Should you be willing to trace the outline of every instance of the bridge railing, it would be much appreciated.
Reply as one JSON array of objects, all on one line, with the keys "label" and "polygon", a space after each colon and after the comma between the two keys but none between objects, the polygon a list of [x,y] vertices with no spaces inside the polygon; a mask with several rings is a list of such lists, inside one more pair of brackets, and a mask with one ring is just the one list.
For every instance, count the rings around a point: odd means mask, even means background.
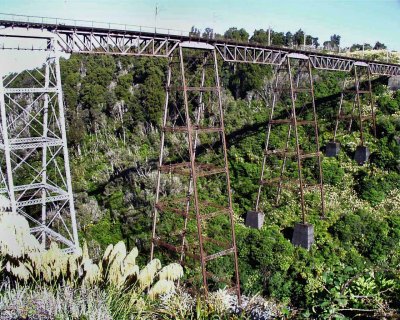
[{"label": "bridge railing", "polygon": [[[93,28],[100,28],[110,30],[122,30],[147,33],[154,33],[165,34],[173,36],[189,36],[193,38],[203,38],[200,36],[194,35],[189,31],[174,29],[160,28],[152,26],[143,26],[131,24],[111,23],[98,21],[74,19],[68,19],[60,18],[25,15],[4,13],[0,13],[0,20],[13,21],[21,23],[21,22],[29,24],[29,23],[60,26],[64,25],[69,26]],[[327,54],[332,54],[349,58],[357,58],[380,62],[392,63],[396,64],[400,62],[400,56],[394,53],[380,54],[374,52],[366,54],[366,57],[362,56],[357,56],[357,54],[346,51],[344,52],[333,52],[325,50],[322,48],[315,48],[310,46],[298,45],[299,46],[294,45],[290,46],[280,46],[280,48],[296,49],[304,51],[312,52],[316,54],[322,53]],[[226,42],[230,41],[222,37],[218,38],[213,37],[212,40],[220,40]],[[246,45],[246,41],[242,43],[235,43],[238,45]],[[256,44],[248,40],[247,43]]]},{"label": "bridge railing", "polygon": [[31,23],[40,24],[60,25],[64,25],[80,27],[97,28],[101,28],[111,30],[122,30],[139,32],[154,33],[160,33],[173,35],[180,36],[189,36],[189,31],[168,28],[162,28],[151,26],[145,26],[129,24],[113,23],[89,20],[71,19],[48,17],[25,15],[2,13],[0,13],[0,20],[5,20],[10,21]]}]

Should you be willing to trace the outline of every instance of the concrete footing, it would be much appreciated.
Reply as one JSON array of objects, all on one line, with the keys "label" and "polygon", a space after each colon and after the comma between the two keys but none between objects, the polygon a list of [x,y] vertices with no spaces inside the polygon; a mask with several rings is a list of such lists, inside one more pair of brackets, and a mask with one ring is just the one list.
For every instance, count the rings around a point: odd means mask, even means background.
[{"label": "concrete footing", "polygon": [[261,229],[263,225],[264,221],[264,217],[265,217],[264,213],[256,211],[248,211],[246,216],[245,225],[248,227],[259,229]]},{"label": "concrete footing", "polygon": [[354,159],[359,165],[362,165],[369,160],[370,153],[369,149],[365,146],[358,146],[356,149]]},{"label": "concrete footing", "polygon": [[312,224],[306,223],[299,223],[295,225],[292,240],[292,244],[296,246],[300,246],[308,250],[309,250],[314,242],[314,228]]},{"label": "concrete footing", "polygon": [[340,150],[340,143],[338,142],[328,142],[325,149],[325,155],[328,157],[335,157],[339,154]]}]

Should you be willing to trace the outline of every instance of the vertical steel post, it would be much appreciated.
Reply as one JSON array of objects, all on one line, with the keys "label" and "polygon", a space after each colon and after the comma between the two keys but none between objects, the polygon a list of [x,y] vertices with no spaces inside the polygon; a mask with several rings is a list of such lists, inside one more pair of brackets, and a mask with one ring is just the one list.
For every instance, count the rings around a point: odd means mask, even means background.
[{"label": "vertical steel post", "polygon": [[[165,133],[164,129],[166,125],[167,117],[168,113],[169,93],[169,87],[171,82],[172,70],[171,64],[173,60],[173,56],[169,57],[167,76],[166,93],[162,126],[160,146],[160,156],[158,165],[157,178],[156,193],[155,204],[157,204],[159,200],[160,189],[161,179],[161,168],[163,161],[164,148],[165,138]],[[150,255],[150,259],[153,260],[154,256],[154,251],[156,232],[156,227],[158,216],[158,211],[156,206],[154,206],[153,220],[152,231],[152,237]]]},{"label": "vertical steel post", "polygon": [[299,141],[297,123],[296,109],[295,100],[295,96],[292,75],[292,71],[290,61],[290,57],[287,57],[287,60],[289,79],[291,95],[291,102],[292,108],[293,124],[296,142],[296,148],[298,168],[298,172],[299,186],[301,206],[302,216],[302,221],[303,225],[306,221],[306,217],[305,219],[306,213],[304,199],[304,194],[302,174],[301,163],[301,157]]},{"label": "vertical steel post", "polygon": [[65,123],[64,106],[62,91],[60,64],[59,60],[60,58],[60,54],[54,47],[54,41],[53,44],[53,49],[55,52],[55,73],[57,86],[58,113],[60,122],[63,153],[64,161],[64,165],[65,175],[67,187],[68,198],[70,210],[73,238],[76,251],[80,247],[77,229],[76,216],[73,196],[71,176],[70,172],[69,153],[68,155],[67,139]]},{"label": "vertical steel post", "polygon": [[343,82],[341,95],[339,105],[337,116],[335,124],[334,132],[334,136],[333,141],[336,142],[337,132],[341,115],[342,111],[342,108],[344,100],[344,92],[346,88],[346,80],[343,81]]},{"label": "vertical steel post", "polygon": [[367,67],[368,79],[368,86],[369,96],[371,107],[371,112],[373,129],[373,133],[375,138],[377,138],[376,127],[376,117],[374,105],[375,103],[372,91],[371,75],[371,71],[369,66]]},{"label": "vertical steel post", "polygon": [[317,156],[319,175],[319,185],[321,200],[321,218],[325,218],[325,207],[324,194],[323,181],[322,162],[319,141],[318,124],[317,119],[317,115],[315,101],[314,89],[312,71],[312,67],[311,62],[309,59],[307,64],[310,84],[311,94],[312,100],[313,116],[314,124],[315,140],[316,144]]},{"label": "vertical steel post", "polygon": [[[223,112],[221,86],[219,77],[218,62],[215,48],[210,45],[197,47],[187,43],[183,43],[177,48],[178,54],[176,63],[179,70],[174,81],[170,72],[167,81],[167,90],[177,93],[177,102],[182,104],[175,107],[182,123],[175,125],[173,118],[169,119],[169,109],[168,101],[172,94],[167,92],[163,124],[163,132],[184,133],[187,144],[189,163],[184,156],[183,162],[172,160],[173,164],[164,159],[164,148],[167,137],[162,134],[160,151],[161,156],[157,181],[157,191],[153,222],[151,258],[153,258],[156,245],[180,255],[180,263],[186,266],[188,257],[198,260],[201,266],[201,289],[207,297],[208,291],[209,279],[217,283],[221,281],[227,283],[230,289],[234,289],[240,302],[240,285],[231,193]],[[188,189],[185,197],[173,199],[160,199],[160,180],[163,173],[176,174],[180,176],[188,177]],[[227,204],[222,205],[210,199],[203,201],[201,190],[202,184],[197,182],[200,177],[204,178],[224,174],[226,188]],[[221,152],[215,152],[224,164],[220,166],[202,162],[201,158],[197,159],[196,149],[202,134],[217,134],[222,147]],[[184,218],[183,226],[178,226],[179,245],[176,244],[176,234],[163,234],[157,231],[158,220],[156,215],[161,211],[167,216],[171,214],[177,214]],[[234,274],[231,278],[213,274],[208,270],[210,261],[226,255],[232,255],[234,266]],[[207,224],[217,216],[223,216],[227,219],[226,233],[229,228],[229,241],[221,241],[208,233]],[[195,54],[193,58],[185,56],[197,49],[202,54],[201,73],[196,65],[201,55]],[[206,109],[212,113],[218,120],[216,125],[213,118],[205,119]],[[212,74],[212,85],[207,86],[207,76]],[[188,229],[189,222],[193,222],[193,228]],[[215,250],[210,244],[216,245],[219,249]],[[194,251],[189,250],[193,244]],[[206,95],[208,91],[210,96]]]},{"label": "vertical steel post", "polygon": [[225,170],[226,174],[226,183],[228,196],[229,214],[230,223],[231,229],[232,245],[234,250],[235,278],[236,282],[236,291],[239,303],[240,303],[240,290],[239,275],[238,258],[236,242],[235,229],[233,217],[232,194],[231,195],[230,180],[228,162],[227,149],[225,132],[224,121],[224,117],[222,105],[221,89],[220,84],[218,68],[218,62],[216,54],[216,50],[214,48],[213,52],[215,72],[215,81],[217,88],[218,99],[220,119],[220,123],[221,131],[220,133],[222,140],[224,159]]},{"label": "vertical steel post", "polygon": [[185,75],[185,69],[183,55],[182,46],[179,46],[179,53],[181,73],[181,78],[182,82],[185,112],[187,131],[190,160],[191,179],[193,180],[193,186],[194,204],[196,217],[199,247],[200,258],[202,273],[204,290],[206,295],[208,294],[207,275],[206,268],[206,264],[204,251],[203,244],[203,240],[199,202],[197,186],[197,177],[195,159],[195,150],[193,149],[192,130],[193,130],[190,118],[189,107],[187,92],[187,85]]},{"label": "vertical steel post", "polygon": [[364,144],[363,126],[362,111],[360,95],[360,81],[359,76],[357,72],[357,67],[355,64],[354,68],[355,72],[355,84],[356,96],[356,100],[358,112],[359,121],[360,131],[361,146],[365,145]]},{"label": "vertical steel post", "polygon": [[[278,90],[278,83],[275,83],[275,92],[272,111],[273,111],[276,103],[276,92],[280,90],[285,91],[289,89],[291,103],[288,107],[288,118],[284,119],[275,119],[272,113],[269,118],[262,170],[260,184],[258,191],[255,211],[259,211],[261,189],[264,184],[270,184],[274,185],[278,182],[277,193],[274,201],[277,206],[279,204],[281,193],[284,186],[284,176],[287,160],[290,156],[297,159],[298,180],[295,181],[299,186],[300,201],[302,213],[302,220],[305,224],[306,210],[304,196],[307,186],[303,180],[302,165],[302,159],[313,157],[317,158],[319,187],[321,195],[321,217],[323,218],[325,213],[325,209],[323,185],[323,177],[321,161],[321,153],[319,150],[319,142],[317,118],[312,74],[311,67],[311,62],[305,55],[301,56],[295,55],[286,57],[284,62],[285,68],[285,73],[288,77],[289,88],[284,88],[284,83]],[[304,154],[300,147],[298,125],[312,125],[314,129],[316,153]],[[270,136],[272,128],[271,124],[287,124],[288,128],[285,146],[281,149],[275,149],[269,145]],[[296,111],[296,105],[298,101],[298,94],[302,92],[306,93],[311,100],[310,104],[312,108],[313,120],[309,121],[305,119],[297,119],[307,106],[303,106],[298,115]],[[264,174],[266,163],[266,157],[273,156],[282,158],[279,177],[273,178],[268,180],[264,180]],[[290,140],[293,130],[295,141],[295,150],[290,150]],[[304,82],[305,88],[299,85]],[[292,69],[292,59],[295,63]],[[304,80],[307,76],[308,80]]]},{"label": "vertical steel post", "polygon": [[[41,223],[46,226],[47,220],[47,213],[46,198],[47,192],[45,186],[47,182],[47,145],[46,140],[47,142],[48,126],[48,114],[49,94],[45,92],[44,99],[43,122],[43,139],[42,162],[42,182],[43,186],[42,191],[42,206]],[[50,69],[51,58],[48,57],[46,62],[45,69],[45,88],[47,91],[49,87]],[[46,244],[46,234],[45,230],[42,230],[41,239],[44,248]]]},{"label": "vertical steel post", "polygon": [[[276,107],[278,90],[279,78],[279,70],[280,66],[278,66],[275,70],[275,79],[274,86],[273,99],[268,122],[267,133],[265,143],[265,149],[264,147],[265,152],[267,151],[269,147],[269,143],[272,126],[271,122],[273,118],[275,107]],[[260,182],[258,190],[255,208],[255,211],[258,211],[260,202],[262,187],[262,183],[261,183],[264,177],[264,174],[266,166],[266,162],[267,158],[264,154],[263,161],[261,171]]]},{"label": "vertical steel post", "polygon": [[[283,179],[287,161],[287,152],[285,151],[283,161],[281,167],[280,174],[280,178],[277,192],[276,201],[276,205],[278,205],[280,201],[280,198],[283,187]],[[289,125],[286,140],[285,150],[287,150],[288,150],[290,142],[291,135],[293,127],[292,123],[289,123]],[[295,87],[298,88],[300,82],[301,72],[300,67],[299,69],[296,76],[296,82]],[[294,96],[294,102],[298,101],[297,100],[297,94],[295,91]],[[290,115],[290,119],[292,120],[293,118],[293,114],[291,110]]]},{"label": "vertical steel post", "polygon": [[[186,243],[186,231],[189,217],[190,205],[190,197],[193,192],[193,179],[190,179],[189,184],[187,197],[186,210],[186,215],[184,221],[182,240],[182,248],[180,260],[181,264],[183,263],[185,250],[184,250]],[[199,101],[199,109],[197,114],[196,121],[195,125],[199,125],[204,106],[203,99],[203,91],[201,91]],[[206,53],[203,60],[202,67],[202,74],[201,79],[200,88],[204,88],[205,78],[205,72],[206,74],[205,66],[207,62],[207,53]],[[196,130],[193,145],[193,152],[195,153],[197,145],[198,132]]]},{"label": "vertical steel post", "polygon": [[4,150],[6,162],[7,181],[6,183],[8,191],[8,194],[11,206],[12,212],[15,213],[17,212],[17,208],[14,189],[14,185],[12,167],[11,161],[10,146],[8,131],[7,116],[5,100],[5,91],[3,81],[3,77],[0,73],[0,105],[2,133],[3,142],[4,146]]}]

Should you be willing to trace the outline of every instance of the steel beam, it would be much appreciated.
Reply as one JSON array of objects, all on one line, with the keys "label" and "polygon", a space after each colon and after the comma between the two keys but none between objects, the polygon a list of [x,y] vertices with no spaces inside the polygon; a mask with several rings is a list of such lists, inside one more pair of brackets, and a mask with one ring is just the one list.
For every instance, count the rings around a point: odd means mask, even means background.
[{"label": "steel beam", "polygon": [[[351,72],[356,62],[362,62],[367,63],[373,75],[395,76],[400,75],[400,65],[396,64],[379,62],[331,54],[325,54],[315,50],[310,51],[293,49],[288,47],[266,46],[253,43],[238,43],[230,40],[210,39],[190,36],[190,34],[167,33],[153,32],[143,32],[139,26],[136,31],[126,26],[122,28],[111,28],[111,24],[105,24],[108,28],[96,27],[94,22],[91,27],[87,26],[89,21],[85,21],[86,26],[79,26],[79,22],[73,21],[62,23],[57,19],[51,19],[35,17],[34,22],[29,21],[30,17],[18,16],[16,20],[0,20],[0,27],[7,28],[20,28],[50,31],[54,34],[63,52],[71,53],[106,54],[140,56],[167,57],[181,44],[199,48],[207,46],[213,46],[225,62],[250,63],[270,65],[280,65],[288,54],[295,53],[301,54],[309,57],[313,67],[321,70]],[[20,37],[40,39],[50,39],[50,36],[26,35],[14,35]],[[13,37],[12,35],[5,33],[0,35],[0,37]],[[40,48],[21,48],[14,49],[40,50]],[[49,23],[50,19],[54,23]],[[4,47],[3,49],[12,49]]]}]

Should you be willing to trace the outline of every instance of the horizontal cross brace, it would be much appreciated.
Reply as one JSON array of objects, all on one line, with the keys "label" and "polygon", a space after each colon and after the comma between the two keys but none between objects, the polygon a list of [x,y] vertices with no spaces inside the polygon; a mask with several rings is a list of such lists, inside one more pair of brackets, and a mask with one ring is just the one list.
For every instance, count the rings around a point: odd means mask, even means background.
[{"label": "horizontal cross brace", "polygon": [[[23,207],[35,205],[43,203],[41,198],[35,198],[37,199],[33,199],[24,201],[17,201],[16,203],[17,207]],[[61,201],[70,199],[68,198],[70,197],[66,194],[67,195],[50,196],[45,198],[45,202],[47,203]]]},{"label": "horizontal cross brace", "polygon": [[[188,199],[187,197],[185,198],[179,198],[171,200],[163,200],[158,202],[155,206],[159,212],[169,212],[174,213],[183,217],[188,217],[187,211],[191,214],[190,218],[195,218],[195,214],[194,210],[193,203],[189,206],[189,210],[187,209]],[[198,204],[199,208],[199,215],[201,220],[205,221],[221,215],[229,215],[230,211],[229,207],[225,207],[221,205],[208,201],[203,200],[199,200]]]},{"label": "horizontal cross brace", "polygon": [[41,88],[4,88],[4,92],[9,94],[14,93],[56,93],[58,89],[55,87],[45,87]]},{"label": "horizontal cross brace", "polygon": [[226,255],[231,254],[235,252],[235,248],[233,247],[228,249],[209,255],[208,254],[205,258],[205,261],[209,261]]},{"label": "horizontal cross brace", "polygon": [[[197,126],[193,126],[192,125],[191,130],[196,131],[200,133],[208,133],[217,132],[221,132],[224,130],[220,127],[205,127]],[[166,126],[162,129],[166,132],[188,132],[188,130],[187,126]]]},{"label": "horizontal cross brace", "polygon": [[294,125],[295,123],[298,125],[313,125],[316,123],[312,120],[297,120],[296,123],[294,119],[277,119],[275,120],[271,120],[270,119],[269,124],[289,124]]},{"label": "horizontal cross brace", "polygon": [[[164,173],[171,173],[189,176],[191,175],[191,169],[190,162],[186,162],[182,163],[179,163],[168,165],[169,164],[160,166],[160,171]],[[204,164],[196,163],[195,166],[196,173],[197,177],[203,177],[217,174],[224,173],[226,172],[225,168],[221,167],[217,167],[211,164]]]},{"label": "horizontal cross brace", "polygon": [[[51,138],[31,137],[33,138],[14,139],[10,139],[10,150],[18,150],[31,149],[48,147],[57,146],[61,146],[63,143],[62,139]],[[4,151],[5,147],[4,144],[0,144],[0,149]]]},{"label": "horizontal cross brace", "polygon": [[[43,183],[31,183],[33,184],[22,185],[18,185],[14,186],[14,191],[17,192],[25,191],[30,190],[45,189],[52,192],[57,193],[61,195],[66,195],[67,193],[66,191],[58,187]],[[4,194],[8,192],[6,188],[0,188],[0,194]]]}]

